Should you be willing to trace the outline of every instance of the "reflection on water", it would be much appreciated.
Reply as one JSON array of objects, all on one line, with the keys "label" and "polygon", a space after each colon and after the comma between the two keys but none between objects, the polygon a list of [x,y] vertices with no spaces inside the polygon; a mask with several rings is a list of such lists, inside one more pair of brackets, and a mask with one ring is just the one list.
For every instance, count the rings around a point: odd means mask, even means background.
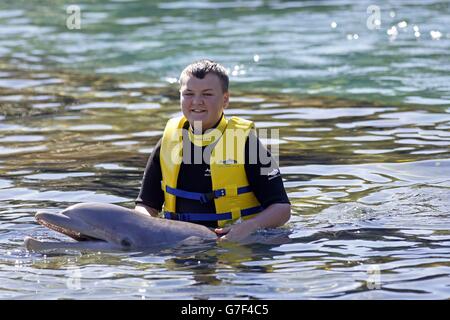
[{"label": "reflection on water", "polygon": [[[0,298],[126,298],[138,299],[193,298],[252,298],[267,299],[332,298],[389,298],[449,299],[450,243],[449,76],[447,3],[433,0],[418,7],[399,5],[383,8],[382,30],[374,33],[359,28],[359,20],[365,22],[365,7],[361,4],[265,1],[261,2],[207,2],[195,4],[178,1],[163,3],[139,1],[100,3],[85,0],[84,32],[70,33],[60,26],[57,11],[38,12],[31,1],[19,1],[15,9],[8,1],[0,5],[0,105]],[[32,215],[39,209],[58,211],[73,203],[93,201],[133,206],[147,158],[161,135],[167,119],[179,113],[177,86],[173,81],[181,67],[200,54],[199,47],[231,68],[234,95],[227,113],[254,120],[258,128],[279,129],[279,136],[267,136],[264,142],[278,146],[281,169],[293,208],[293,216],[287,227],[257,233],[257,243],[242,245],[225,244],[154,252],[110,254],[92,253],[45,256],[27,253],[22,246],[26,235],[58,241],[65,237],[36,224]],[[222,31],[212,34],[210,16]],[[189,20],[190,36],[179,30]],[[362,8],[363,16],[358,20],[353,13]]]}]

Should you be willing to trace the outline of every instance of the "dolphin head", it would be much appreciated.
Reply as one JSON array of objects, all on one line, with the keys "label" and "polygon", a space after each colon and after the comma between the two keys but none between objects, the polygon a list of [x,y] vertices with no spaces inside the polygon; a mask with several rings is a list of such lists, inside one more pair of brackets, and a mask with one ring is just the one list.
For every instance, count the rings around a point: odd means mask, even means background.
[{"label": "dolphin head", "polygon": [[116,247],[123,250],[126,250],[132,247],[141,247],[144,240],[141,233],[137,232],[142,226],[140,221],[143,217],[131,210],[122,208],[124,210],[105,210],[104,204],[86,203],[71,206],[59,213],[40,212],[36,213],[35,218],[40,224],[58,232],[66,235],[78,241],[93,242],[103,241],[110,244],[112,248]]},{"label": "dolphin head", "polygon": [[166,244],[174,244],[193,236],[202,239],[212,240],[216,239],[216,234],[205,227],[181,221],[168,221],[164,219],[154,218],[136,211],[110,204],[92,203],[81,203],[69,207],[60,213],[38,212],[35,216],[38,223],[51,229],[77,240],[79,242],[43,242],[33,239],[28,239],[25,244],[27,248],[33,251],[38,251],[50,248],[84,250],[82,249],[107,250],[129,250],[156,247]]}]

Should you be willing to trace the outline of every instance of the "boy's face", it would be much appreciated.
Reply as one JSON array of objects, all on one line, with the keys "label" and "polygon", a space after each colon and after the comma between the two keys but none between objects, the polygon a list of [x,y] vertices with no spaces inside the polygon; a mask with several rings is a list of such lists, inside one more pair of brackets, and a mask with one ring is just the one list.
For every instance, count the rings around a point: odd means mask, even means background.
[{"label": "boy's face", "polygon": [[180,102],[183,113],[195,131],[201,129],[204,131],[213,127],[219,120],[224,109],[228,106],[229,98],[229,92],[223,93],[221,83],[219,77],[209,72],[202,80],[193,76],[187,76],[183,79],[180,91]]}]

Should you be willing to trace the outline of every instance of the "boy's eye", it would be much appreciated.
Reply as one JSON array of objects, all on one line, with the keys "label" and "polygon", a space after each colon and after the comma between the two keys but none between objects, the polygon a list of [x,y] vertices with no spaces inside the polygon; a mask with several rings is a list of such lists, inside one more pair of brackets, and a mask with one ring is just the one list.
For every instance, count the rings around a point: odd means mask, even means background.
[{"label": "boy's eye", "polygon": [[193,93],[187,92],[189,93],[183,93],[183,95],[188,96],[193,96]]}]

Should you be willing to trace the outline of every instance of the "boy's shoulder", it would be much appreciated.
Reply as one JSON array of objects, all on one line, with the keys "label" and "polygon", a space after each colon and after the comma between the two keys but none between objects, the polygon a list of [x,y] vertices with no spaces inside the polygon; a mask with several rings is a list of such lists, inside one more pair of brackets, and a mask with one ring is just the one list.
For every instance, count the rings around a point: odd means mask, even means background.
[{"label": "boy's shoulder", "polygon": [[229,126],[236,129],[245,129],[243,130],[254,129],[255,127],[255,125],[253,121],[238,117],[234,116],[233,116],[228,119]]}]

